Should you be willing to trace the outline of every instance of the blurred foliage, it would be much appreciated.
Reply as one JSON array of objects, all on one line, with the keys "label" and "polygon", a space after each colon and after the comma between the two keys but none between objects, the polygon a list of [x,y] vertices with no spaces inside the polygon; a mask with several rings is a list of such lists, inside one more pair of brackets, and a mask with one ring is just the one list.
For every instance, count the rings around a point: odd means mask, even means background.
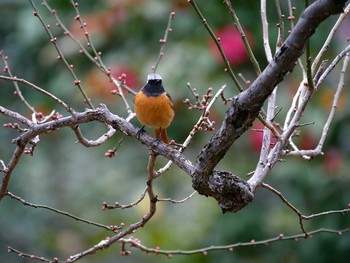
[{"label": "blurred foliage", "polygon": [[[175,101],[176,117],[169,130],[170,137],[180,142],[186,137],[201,112],[189,111],[182,101],[192,96],[185,83],[189,82],[203,95],[210,86],[215,90],[227,83],[226,98],[238,93],[225,71],[223,63],[213,50],[212,41],[198,17],[187,1],[137,0],[101,1],[85,0],[79,2],[79,9],[98,51],[102,51],[102,58],[116,76],[126,71],[128,85],[135,90],[140,89],[157,58],[159,50],[159,39],[163,37],[170,11],[175,11],[176,15],[159,71],[163,77],[165,86]],[[146,186],[148,150],[132,138],[126,138],[114,159],[105,158],[104,153],[115,146],[120,138],[120,133],[100,147],[88,149],[77,143],[73,133],[68,128],[42,136],[33,157],[23,156],[14,173],[9,190],[31,202],[49,205],[87,219],[109,225],[130,224],[140,219],[147,209],[147,200],[130,210],[101,211],[102,201],[126,203],[136,200]],[[197,195],[183,204],[159,203],[157,214],[144,228],[133,234],[149,247],[159,246],[163,249],[190,249],[270,238],[281,233],[288,235],[301,233],[297,216],[273,194],[264,189],[259,189],[252,204],[236,214],[222,214],[214,200]],[[267,181],[281,192],[306,215],[332,209],[344,209],[350,202],[349,156],[350,152],[349,90],[345,89],[324,149],[325,155],[309,161],[289,157],[273,169]],[[0,47],[9,58],[8,62],[14,75],[28,80],[58,96],[74,108],[81,111],[86,107],[67,70],[56,58],[57,54],[36,17],[28,1],[2,1],[0,5]],[[97,243],[110,233],[98,228],[43,210],[26,207],[6,197],[0,204],[0,262],[26,262],[7,252],[7,244],[28,253],[63,259]],[[172,262],[324,262],[346,262],[350,255],[350,241],[348,232],[343,237],[327,234],[318,235],[309,240],[278,242],[266,247],[261,246],[238,248],[231,252],[211,252],[207,255],[173,256]],[[107,78],[85,57],[79,54],[79,48],[64,35],[49,12],[40,6],[40,1],[35,1],[44,19],[58,39],[58,43],[81,80],[94,105],[105,103],[113,113],[127,116],[121,100],[110,94],[111,86]],[[301,148],[311,148],[316,145],[328,113],[340,72],[339,67],[317,93],[305,113],[303,121],[316,123],[302,128],[298,142]],[[257,163],[260,132],[248,131],[232,148],[218,168],[232,171],[245,179]],[[233,1],[238,16],[249,38],[261,68],[267,64],[264,56],[258,3],[249,5],[242,1]],[[190,177],[174,166],[155,182],[155,190],[159,197],[181,199],[192,193]],[[120,257],[118,243],[109,249],[86,258],[82,262],[128,262],[163,262],[166,257],[150,255],[132,249],[132,257]],[[215,32],[234,25],[224,5],[219,1],[198,1],[201,10]],[[297,67],[279,87],[278,102],[281,110],[276,120],[283,121],[294,92],[301,79],[300,71]],[[75,13],[69,1],[49,1],[66,25],[81,41],[85,41],[78,24],[74,19]],[[31,114],[13,93],[12,83],[0,81],[0,104],[27,116]],[[338,229],[349,227],[349,215],[330,215],[306,222],[307,230],[324,227]],[[47,114],[54,109],[64,114],[54,102],[27,87],[21,86],[23,94],[35,108]],[[14,130],[0,128],[0,158],[6,162],[10,159],[14,148],[10,141],[18,135]],[[348,17],[326,55],[331,60],[346,44],[346,39],[349,35],[350,22]],[[319,28],[311,41],[313,56],[318,52],[336,18],[331,18]],[[197,135],[185,153],[192,161],[212,134],[203,132]],[[253,68],[246,57],[240,65],[233,65],[235,73],[242,73],[246,79],[255,80]],[[87,138],[97,138],[105,129],[98,122],[81,126]],[[277,15],[271,2],[268,14],[270,22],[271,46],[275,46]],[[226,107],[219,101],[210,114],[219,126]],[[295,17],[299,16],[303,8],[301,1],[294,1],[296,5]],[[1,115],[0,125],[13,121]],[[167,161],[161,158],[157,161],[159,167]],[[128,100],[132,104],[132,95],[127,95]],[[239,40],[231,45],[240,46]],[[286,31],[290,24],[285,20]],[[349,73],[346,82],[349,87]],[[253,127],[260,127],[258,121]]]}]

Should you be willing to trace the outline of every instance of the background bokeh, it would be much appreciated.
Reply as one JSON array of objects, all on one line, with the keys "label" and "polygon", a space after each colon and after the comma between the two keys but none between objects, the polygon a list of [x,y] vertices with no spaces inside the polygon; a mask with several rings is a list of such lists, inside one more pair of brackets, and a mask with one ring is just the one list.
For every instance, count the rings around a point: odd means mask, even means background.
[{"label": "background bokeh", "polygon": [[[170,11],[175,11],[176,15],[158,72],[163,76],[165,87],[173,97],[176,113],[175,120],[168,130],[169,136],[179,142],[184,140],[200,115],[196,110],[190,111],[182,101],[192,96],[185,83],[189,82],[203,95],[210,86],[216,90],[226,83],[228,87],[225,92],[226,98],[238,94],[211,40],[200,20],[187,1],[138,0],[102,1],[84,0],[79,3],[80,12],[97,50],[102,52],[102,58],[116,77],[125,72],[127,84],[134,90],[140,89],[158,56],[159,39],[163,37]],[[106,151],[116,146],[121,135],[117,134],[109,141],[97,148],[86,148],[76,142],[76,138],[70,129],[62,129],[42,136],[33,156],[23,156],[13,175],[9,190],[30,202],[54,207],[87,219],[109,225],[129,224],[138,221],[148,208],[147,199],[133,209],[123,210],[101,211],[102,202],[126,204],[138,199],[146,185],[148,150],[133,138],[126,138],[113,159],[103,157]],[[157,214],[145,227],[134,234],[145,246],[184,250],[270,238],[280,234],[291,235],[301,232],[297,216],[273,194],[264,189],[259,189],[253,202],[236,214],[222,214],[215,200],[197,195],[183,204],[159,203]],[[346,208],[350,202],[350,181],[349,168],[350,140],[349,75],[324,150],[325,154],[310,161],[289,157],[275,167],[266,181],[279,190],[299,209],[306,214]],[[9,58],[8,62],[14,75],[32,82],[59,97],[76,110],[81,111],[87,106],[64,65],[56,59],[57,53],[33,12],[29,1],[0,0],[0,48]],[[6,196],[0,204],[0,262],[29,262],[6,251],[8,245],[23,251],[50,258],[56,256],[63,259],[95,244],[112,233],[45,210],[26,207]],[[350,256],[350,238],[347,232],[343,236],[321,234],[306,240],[276,242],[267,246],[253,246],[237,248],[233,252],[219,251],[207,255],[173,256],[172,262],[347,262]],[[111,111],[122,116],[128,115],[121,100],[110,93],[112,87],[107,78],[85,57],[79,53],[79,48],[63,34],[50,13],[40,5],[40,1],[35,1],[41,14],[58,40],[58,44],[75,70],[94,105],[105,102]],[[236,74],[242,73],[245,78],[254,81],[255,74],[224,4],[219,1],[197,1],[204,15],[221,40]],[[316,146],[328,113],[340,73],[339,66],[316,94],[305,113],[303,121],[316,123],[302,128],[297,141],[301,148],[308,149]],[[257,163],[262,134],[253,130],[243,135],[234,145],[217,169],[229,170],[246,179]],[[259,3],[247,5],[244,1],[235,1],[234,6],[262,69],[266,66],[263,50]],[[190,177],[174,166],[155,182],[155,192],[162,198],[182,199],[192,193]],[[82,262],[164,262],[166,257],[145,254],[133,248],[131,257],[120,257],[118,243],[109,249],[83,259]],[[300,70],[298,66],[279,87],[278,106],[282,109],[277,118],[282,123],[301,78]],[[0,81],[0,105],[29,117],[30,112],[13,92],[12,83]],[[49,1],[66,25],[81,41],[85,41],[69,1]],[[337,214],[321,217],[305,223],[308,230],[322,228],[343,229],[349,227],[350,216]],[[6,162],[10,160],[14,147],[11,142],[19,133],[1,127],[12,120],[0,114],[0,158]],[[47,98],[27,87],[21,86],[23,95],[38,110],[46,114],[54,109],[64,115],[63,109]],[[325,56],[330,60],[344,47],[349,36],[350,21],[348,17]],[[311,41],[312,55],[316,55],[336,18],[331,18],[320,27]],[[196,136],[185,154],[192,161],[210,137],[211,132],[202,132]],[[80,126],[87,138],[96,139],[105,130],[102,124],[92,123]],[[277,16],[273,4],[268,10],[272,46],[275,46]],[[218,126],[227,107],[219,101],[210,113]],[[299,0],[294,16],[298,17],[303,8]],[[157,168],[167,163],[164,158],[158,158]],[[130,93],[127,98],[131,105],[133,97]],[[253,127],[259,129],[260,125],[257,121]],[[287,31],[290,24],[285,19]],[[135,118],[132,123],[139,125]]]}]

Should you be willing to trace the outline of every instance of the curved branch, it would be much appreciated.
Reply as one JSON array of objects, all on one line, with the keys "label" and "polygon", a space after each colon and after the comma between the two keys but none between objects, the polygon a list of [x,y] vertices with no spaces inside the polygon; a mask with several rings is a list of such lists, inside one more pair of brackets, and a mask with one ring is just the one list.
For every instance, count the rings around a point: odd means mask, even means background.
[{"label": "curved branch", "polygon": [[66,127],[74,128],[79,124],[97,121],[109,125],[115,129],[120,131],[129,136],[132,136],[136,138],[142,143],[146,145],[154,152],[164,156],[175,163],[180,168],[190,175],[193,173],[193,164],[179,151],[144,133],[137,137],[137,133],[139,129],[120,116],[112,114],[107,108],[106,105],[101,104],[100,106],[95,109],[87,109],[83,112],[77,112],[72,116],[62,117],[62,118],[36,125],[32,125],[28,130],[12,141],[17,146],[4,174],[2,179],[2,183],[0,187],[0,200],[3,198],[7,191],[11,175],[19,160],[21,155],[22,154],[27,143],[28,143],[38,135],[54,131]]},{"label": "curved branch", "polygon": [[102,144],[108,140],[115,134],[116,130],[114,129],[110,126],[108,127],[108,131],[98,138],[99,139],[93,140],[89,140],[84,137],[80,128],[78,127],[80,126],[76,126],[72,128],[72,129],[76,135],[79,142],[86,147],[96,147]]},{"label": "curved branch", "polygon": [[[75,255],[71,256],[67,259],[67,262],[74,262],[90,254],[93,254],[98,251],[107,248],[127,235],[133,232],[142,227],[152,218],[156,211],[156,205],[158,201],[157,196],[154,192],[153,187],[153,182],[155,178],[154,168],[157,155],[155,152],[151,151],[149,156],[149,160],[147,168],[148,173],[147,188],[147,192],[149,199],[149,209],[147,213],[137,222],[131,225],[124,230],[113,236],[100,242],[92,247],[82,252]],[[123,255],[127,255],[128,251],[126,251],[122,245],[122,253],[126,253]]]},{"label": "curved branch", "polygon": [[[214,169],[218,163],[224,156],[231,146],[244,132],[248,130],[259,113],[262,106],[265,101],[272,92],[277,84],[281,82],[286,74],[292,71],[299,57],[302,55],[304,46],[307,41],[315,31],[319,24],[331,15],[342,13],[346,0],[320,0],[315,2],[306,9],[304,11],[294,29],[266,68],[252,84],[249,88],[235,97],[227,111],[222,125],[200,152],[195,163],[195,169],[193,175],[193,187],[201,194],[212,196],[217,196],[216,189],[210,188],[211,179]],[[244,206],[248,203],[252,197],[251,193],[245,191],[245,196],[249,197],[245,202],[241,202]],[[236,211],[243,207],[227,207],[222,211]],[[238,194],[238,200],[244,197]],[[244,180],[239,181],[244,185]],[[232,201],[232,206],[236,203]],[[226,180],[224,177],[220,179]]]},{"label": "curved branch", "polygon": [[[237,211],[247,205],[253,198],[253,192],[258,184],[251,185],[251,181],[247,182],[228,172],[220,171],[213,171],[218,162],[222,159],[233,143],[250,127],[257,116],[264,102],[284,76],[292,70],[297,60],[303,52],[303,46],[321,22],[331,15],[340,13],[346,1],[342,0],[319,0],[307,8],[301,16],[299,21],[276,55],[267,67],[248,89],[233,98],[232,103],[225,114],[225,118],[220,128],[212,137],[199,154],[194,165],[180,152],[144,133],[136,137],[138,129],[126,120],[110,112],[105,105],[100,105],[96,110],[87,110],[81,113],[75,113],[71,116],[61,118],[53,121],[35,125],[13,141],[17,146],[12,158],[7,166],[8,170],[4,172],[3,181],[0,187],[0,200],[6,193],[10,177],[26,144],[37,135],[66,127],[74,128],[77,124],[97,121],[107,124],[127,135],[135,137],[142,143],[148,146],[153,152],[162,155],[171,160],[184,171],[192,176],[193,186],[198,193],[215,198],[224,212],[231,211]],[[278,144],[281,149],[283,138]]]}]

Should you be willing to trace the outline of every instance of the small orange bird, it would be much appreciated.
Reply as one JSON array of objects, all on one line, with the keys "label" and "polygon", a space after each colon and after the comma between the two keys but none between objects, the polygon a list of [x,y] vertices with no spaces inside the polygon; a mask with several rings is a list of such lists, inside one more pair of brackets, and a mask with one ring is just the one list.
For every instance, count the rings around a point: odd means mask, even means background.
[{"label": "small orange bird", "polygon": [[173,119],[175,114],[174,112],[172,100],[170,96],[165,90],[162,84],[162,79],[160,75],[154,73],[148,75],[147,83],[145,85],[136,95],[134,98],[134,110],[139,121],[143,126],[140,130],[141,132],[145,126],[153,127],[155,131],[155,136],[158,140],[160,138],[164,143],[168,144],[169,140],[167,135],[166,128],[169,126]]}]

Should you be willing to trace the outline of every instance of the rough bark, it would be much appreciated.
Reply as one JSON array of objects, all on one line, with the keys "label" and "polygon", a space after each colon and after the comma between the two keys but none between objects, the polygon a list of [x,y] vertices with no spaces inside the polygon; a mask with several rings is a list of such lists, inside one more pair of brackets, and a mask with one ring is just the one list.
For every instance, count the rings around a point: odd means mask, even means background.
[{"label": "rough bark", "polygon": [[[246,206],[253,198],[253,194],[248,183],[234,174],[224,171],[213,171],[216,166],[237,139],[250,127],[257,116],[263,104],[278,83],[282,81],[284,76],[293,69],[298,58],[302,55],[304,45],[322,21],[331,15],[341,13],[347,0],[318,0],[303,12],[297,24],[272,61],[248,89],[235,97],[227,111],[222,125],[203,148],[197,157],[194,165],[180,152],[161,142],[156,141],[145,133],[137,137],[138,129],[126,120],[109,112],[105,105],[101,105],[95,110],[87,110],[81,113],[75,113],[71,116],[61,118],[57,120],[35,125],[22,116],[14,116],[29,128],[28,130],[12,141],[17,145],[10,163],[4,174],[0,188],[0,202],[6,193],[11,175],[25,147],[35,136],[57,130],[64,127],[73,128],[82,123],[97,121],[110,125],[126,134],[137,138],[142,143],[146,145],[154,152],[162,155],[171,160],[184,171],[192,176],[193,187],[201,194],[215,198],[218,202],[223,212],[235,212]],[[7,109],[1,108],[1,113],[10,116]]]},{"label": "rough bark", "polygon": [[[282,81],[285,75],[292,71],[299,57],[302,55],[304,46],[321,22],[331,15],[342,13],[346,0],[319,0],[310,5],[301,15],[297,24],[274,57],[272,61],[252,84],[249,88],[235,97],[227,111],[223,122],[221,126],[201,151],[196,160],[193,175],[193,186],[199,193],[207,196],[211,196],[217,199],[224,212],[229,211],[237,211],[242,208],[253,199],[253,195],[248,184],[243,180],[238,178],[234,175],[228,176],[228,172],[220,173],[213,170],[218,163],[224,156],[231,146],[244,132],[248,130],[257,116],[264,102],[272,92],[278,83]],[[220,187],[212,187],[213,181],[220,182]],[[238,196],[229,194],[224,198],[225,193],[231,193],[231,191],[238,193]]]}]

